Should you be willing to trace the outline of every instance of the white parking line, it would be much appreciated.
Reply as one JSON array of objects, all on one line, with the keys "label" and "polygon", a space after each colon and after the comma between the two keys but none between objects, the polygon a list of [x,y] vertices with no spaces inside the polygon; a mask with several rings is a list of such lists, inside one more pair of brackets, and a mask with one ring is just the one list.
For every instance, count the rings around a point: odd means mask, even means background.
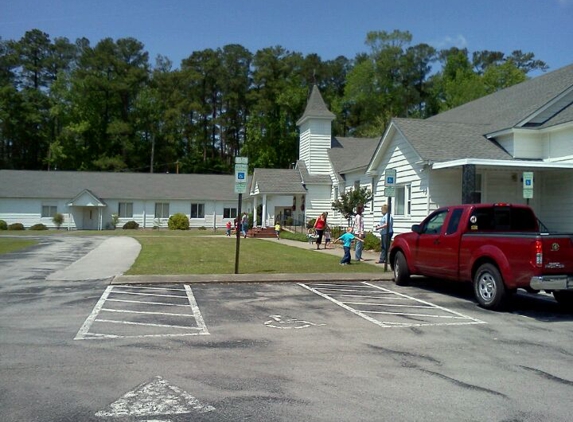
[{"label": "white parking line", "polygon": [[[384,328],[397,327],[407,327],[449,325],[461,325],[482,324],[486,322],[477,319],[426,301],[380,287],[367,282],[363,282],[358,285],[346,285],[331,283],[318,283],[311,286],[301,283],[297,283],[302,287],[375,324]],[[349,301],[339,300],[348,297]],[[365,294],[353,294],[360,291]],[[419,320],[411,321],[412,317]],[[368,309],[355,309],[359,307]],[[441,321],[448,320],[448,322],[436,322]],[[353,291],[352,295],[346,294]],[[402,317],[404,321],[397,319]]]},{"label": "white parking line", "polygon": [[[108,286],[73,340],[98,339],[154,337],[171,337],[195,335],[210,335],[189,285],[184,285],[184,289],[179,289],[142,286]],[[181,301],[186,303],[178,303],[130,300],[116,298],[126,294],[134,296],[151,296],[159,298],[166,298],[171,301]],[[142,334],[137,332],[128,334],[113,332],[113,325],[119,325],[145,328],[148,333]],[[156,307],[173,307],[173,309],[181,309],[181,312],[165,312],[150,310]],[[103,306],[107,303],[116,303],[123,309],[117,309]],[[103,318],[103,314],[110,316],[115,314],[119,318]],[[163,294],[167,292],[181,292],[184,294]],[[188,321],[193,321],[193,325],[186,325]],[[160,332],[149,332],[157,329]],[[93,328],[97,322],[97,330]]]}]

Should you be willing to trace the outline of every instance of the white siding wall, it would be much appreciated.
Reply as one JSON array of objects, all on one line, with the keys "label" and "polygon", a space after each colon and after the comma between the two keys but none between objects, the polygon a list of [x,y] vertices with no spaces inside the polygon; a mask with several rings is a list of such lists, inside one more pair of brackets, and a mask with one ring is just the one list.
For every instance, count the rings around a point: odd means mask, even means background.
[{"label": "white siding wall", "polygon": [[310,126],[308,122],[305,122],[300,128],[299,152],[299,159],[304,161],[308,167],[310,160],[310,138],[311,134],[310,130]]},{"label": "white siding wall", "polygon": [[515,134],[514,146],[514,158],[523,159],[540,159],[544,158],[544,144],[542,135],[537,131],[528,132],[520,131]]},{"label": "white siding wall", "polygon": [[554,160],[558,160],[562,158],[566,158],[570,161],[573,160],[573,128],[572,126],[551,132],[546,135],[547,140],[546,144],[545,158]]},{"label": "white siding wall", "polygon": [[[412,224],[418,222],[427,215],[429,191],[427,187],[428,171],[422,171],[421,165],[415,163],[421,160],[418,155],[397,131],[393,138],[389,140],[389,144],[385,151],[377,171],[379,175],[375,178],[374,207],[373,212],[365,218],[365,230],[373,230],[374,226],[378,224],[382,216],[381,206],[388,203],[388,198],[384,196],[385,187],[384,182],[384,174],[386,169],[396,169],[396,187],[409,186],[411,193],[410,214],[397,215],[392,211],[394,222],[394,230],[396,234],[409,231]],[[395,197],[392,201],[394,209]]]},{"label": "white siding wall", "polygon": [[307,221],[311,219],[316,218],[323,212],[329,212],[329,217],[333,213],[331,205],[331,189],[330,185],[307,185],[308,192],[306,198],[306,219]]},{"label": "white siding wall", "polygon": [[541,197],[540,206],[533,206],[538,217],[551,231],[555,231],[567,233],[573,233],[573,214],[570,209],[573,209],[573,173],[570,171],[566,172],[547,172],[535,177],[534,189],[534,198],[538,196]]},{"label": "white siding wall", "polygon": [[327,152],[331,147],[331,120],[310,119],[309,121],[310,127],[310,146],[309,159],[306,163],[310,174],[330,174],[331,170]]},{"label": "white siding wall", "polygon": [[512,132],[511,134],[503,135],[504,136],[499,136],[495,139],[501,146],[503,148],[511,155],[513,156],[515,151],[514,139],[514,135]]}]

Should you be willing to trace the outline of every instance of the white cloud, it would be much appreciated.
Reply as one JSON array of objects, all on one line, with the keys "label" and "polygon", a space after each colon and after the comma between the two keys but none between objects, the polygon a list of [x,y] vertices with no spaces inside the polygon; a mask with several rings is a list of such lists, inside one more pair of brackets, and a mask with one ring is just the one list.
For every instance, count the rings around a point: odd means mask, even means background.
[{"label": "white cloud", "polygon": [[[446,49],[452,47],[456,47],[460,49],[467,48],[468,44],[467,40],[462,34],[453,37],[447,36],[440,40],[433,42],[434,46],[439,49]],[[573,1],[573,0],[559,0],[562,1]]]}]

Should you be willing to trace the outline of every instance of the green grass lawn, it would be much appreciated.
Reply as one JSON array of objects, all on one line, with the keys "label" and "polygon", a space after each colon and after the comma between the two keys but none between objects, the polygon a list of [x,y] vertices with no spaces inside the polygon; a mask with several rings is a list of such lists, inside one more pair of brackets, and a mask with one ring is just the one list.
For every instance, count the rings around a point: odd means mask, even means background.
[{"label": "green grass lawn", "polygon": [[[166,274],[233,274],[235,269],[236,238],[183,236],[177,237],[148,237],[137,235],[134,237],[142,244],[142,251],[134,264],[126,274],[131,275]],[[349,266],[339,266],[342,250],[338,256],[317,253],[313,251],[255,239],[242,239],[239,251],[239,273],[327,273],[350,272],[379,272],[383,269],[363,263],[355,263]]]},{"label": "green grass lawn", "polygon": [[[137,239],[142,244],[142,249],[135,263],[126,274],[130,275],[193,274],[233,274],[235,270],[236,237],[227,238],[224,230],[191,230],[187,231],[159,230],[127,230],[120,229],[101,231],[75,231],[59,230],[37,231],[10,231],[9,235],[17,235],[21,238],[0,238],[0,254],[37,244],[35,240],[25,238],[29,235],[36,235],[127,236]],[[329,273],[362,272],[366,273],[381,272],[383,268],[355,261],[351,266],[340,266],[339,262],[343,253],[341,249],[338,256],[317,253],[312,250],[283,245],[278,242],[272,242],[255,239],[240,239],[239,273]],[[306,244],[306,235],[298,233],[285,236],[294,239],[302,239]]]},{"label": "green grass lawn", "polygon": [[7,238],[0,238],[0,254],[2,254],[27,248],[27,247],[35,245],[38,243],[37,241],[32,239],[15,238],[11,238],[5,237]]}]

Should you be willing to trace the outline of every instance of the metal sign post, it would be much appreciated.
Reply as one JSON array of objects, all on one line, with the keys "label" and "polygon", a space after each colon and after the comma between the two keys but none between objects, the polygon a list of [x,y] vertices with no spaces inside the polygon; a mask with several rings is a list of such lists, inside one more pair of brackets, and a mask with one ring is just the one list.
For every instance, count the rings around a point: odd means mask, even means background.
[{"label": "metal sign post", "polygon": [[248,157],[235,157],[235,193],[238,193],[237,219],[236,238],[235,268],[235,274],[239,274],[240,239],[241,237],[241,222],[242,194],[246,192],[247,186],[248,164]]},{"label": "metal sign post", "polygon": [[390,245],[390,229],[392,206],[392,199],[395,195],[396,175],[396,169],[386,169],[385,174],[385,196],[387,197],[388,201],[387,223],[384,243],[385,247],[384,266],[385,273],[388,269],[388,253]]},{"label": "metal sign post", "polygon": [[523,172],[523,196],[526,200],[527,205],[529,205],[529,200],[533,198],[533,193],[534,173],[532,172]]}]

